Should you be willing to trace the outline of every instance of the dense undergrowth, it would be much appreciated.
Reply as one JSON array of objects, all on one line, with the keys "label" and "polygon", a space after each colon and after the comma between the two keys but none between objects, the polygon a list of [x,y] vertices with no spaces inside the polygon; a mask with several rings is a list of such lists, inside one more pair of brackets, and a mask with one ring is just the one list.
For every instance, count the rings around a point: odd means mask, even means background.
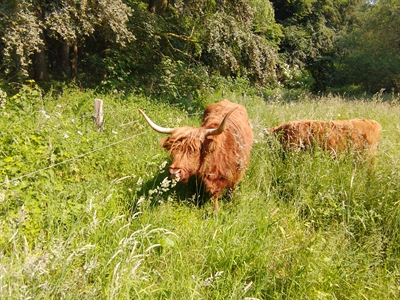
[{"label": "dense undergrowth", "polygon": [[[1,299],[94,299],[385,299],[397,299],[400,294],[400,169],[400,97],[393,95],[386,100],[380,94],[368,99],[351,99],[333,95],[317,97],[309,95],[296,96],[288,101],[285,95],[278,92],[263,98],[249,95],[245,98],[231,93],[227,97],[246,106],[253,125],[255,140],[250,168],[237,190],[222,200],[220,212],[215,216],[207,196],[201,194],[201,186],[194,180],[188,185],[175,184],[166,178],[167,154],[157,146],[160,135],[150,130],[136,110],[141,108],[158,123],[170,126],[199,125],[202,111],[206,104],[220,100],[218,94],[199,102],[173,105],[136,96],[98,95],[93,92],[68,89],[57,95],[49,93],[44,96],[34,84],[25,86],[15,95],[2,95],[0,113],[0,292]],[[275,142],[263,134],[263,128],[296,119],[344,119],[357,117],[376,119],[383,127],[381,143],[373,171],[351,157],[334,160],[322,152],[288,154],[283,161],[281,149]],[[103,98],[106,121],[104,131],[99,132],[92,123],[93,99]]]}]

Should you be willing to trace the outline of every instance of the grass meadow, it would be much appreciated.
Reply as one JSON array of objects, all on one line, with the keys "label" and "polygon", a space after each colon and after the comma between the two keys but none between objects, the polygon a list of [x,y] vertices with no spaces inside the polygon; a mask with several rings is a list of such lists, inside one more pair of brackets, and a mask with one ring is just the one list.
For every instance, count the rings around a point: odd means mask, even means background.
[{"label": "grass meadow", "polygon": [[[246,106],[253,125],[255,140],[250,166],[243,180],[235,191],[221,200],[219,214],[213,214],[213,204],[194,179],[186,185],[177,184],[166,177],[167,153],[157,145],[161,135],[150,129],[137,111],[140,107],[157,123],[170,127],[187,125],[199,126],[204,105],[221,100],[220,93],[196,103],[166,103],[132,95],[103,95],[71,89],[43,95],[35,86],[26,85],[15,95],[1,94],[0,123],[0,299],[318,299],[399,299],[400,290],[400,96],[378,94],[372,97],[313,96],[305,94],[291,97],[279,92],[263,97],[249,95],[245,98],[232,92],[226,98]],[[346,119],[350,118],[371,118],[380,122],[383,128],[380,146],[373,170],[349,156],[334,160],[321,151],[288,154],[283,161],[280,146],[263,134],[263,128],[298,119]],[[92,120],[94,98],[104,99],[105,129],[99,133]]]}]

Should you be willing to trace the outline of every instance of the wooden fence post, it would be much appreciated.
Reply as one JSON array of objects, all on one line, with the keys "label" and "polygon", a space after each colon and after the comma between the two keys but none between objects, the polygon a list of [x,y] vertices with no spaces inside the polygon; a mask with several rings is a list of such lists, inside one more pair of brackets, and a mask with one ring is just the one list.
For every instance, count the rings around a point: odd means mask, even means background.
[{"label": "wooden fence post", "polygon": [[94,122],[97,127],[99,132],[103,131],[103,127],[105,122],[103,119],[103,101],[100,99],[96,98],[94,101]]}]

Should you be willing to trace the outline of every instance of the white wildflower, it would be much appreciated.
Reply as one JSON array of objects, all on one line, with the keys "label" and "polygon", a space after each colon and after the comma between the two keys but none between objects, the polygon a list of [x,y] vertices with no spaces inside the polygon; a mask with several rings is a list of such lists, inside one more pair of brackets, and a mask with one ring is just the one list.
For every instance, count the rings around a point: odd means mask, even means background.
[{"label": "white wildflower", "polygon": [[141,196],[137,202],[137,205],[140,205],[144,200],[145,202],[145,197]]},{"label": "white wildflower", "polygon": [[42,113],[43,117],[47,119],[51,117],[46,113],[46,111],[45,110],[41,110],[38,112]]},{"label": "white wildflower", "polygon": [[204,280],[205,281],[200,282],[200,285],[207,287],[211,287],[215,286],[212,284],[219,279],[223,275],[224,271],[219,271],[214,274],[215,275],[211,274],[212,275]]},{"label": "white wildflower", "polygon": [[167,162],[168,161],[164,161],[159,167],[160,172],[161,171],[164,170],[165,166],[166,168]]},{"label": "white wildflower", "polygon": [[168,188],[170,185],[171,181],[167,176],[161,183],[161,187],[164,188]]}]

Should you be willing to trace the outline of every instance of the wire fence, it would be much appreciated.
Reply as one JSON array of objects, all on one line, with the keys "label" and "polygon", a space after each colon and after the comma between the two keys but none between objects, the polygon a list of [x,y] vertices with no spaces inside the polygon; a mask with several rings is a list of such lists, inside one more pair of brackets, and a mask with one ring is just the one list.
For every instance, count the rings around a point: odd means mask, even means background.
[{"label": "wire fence", "polygon": [[15,178],[10,179],[6,179],[5,181],[0,183],[0,186],[7,185],[11,183],[16,182],[22,179],[33,175],[53,168],[57,166],[62,165],[67,163],[81,158],[91,154],[119,144],[131,139],[136,138],[150,131],[148,130],[143,132],[142,132],[132,136],[128,137],[116,142],[107,145],[76,156],[58,163],[30,172]]}]

